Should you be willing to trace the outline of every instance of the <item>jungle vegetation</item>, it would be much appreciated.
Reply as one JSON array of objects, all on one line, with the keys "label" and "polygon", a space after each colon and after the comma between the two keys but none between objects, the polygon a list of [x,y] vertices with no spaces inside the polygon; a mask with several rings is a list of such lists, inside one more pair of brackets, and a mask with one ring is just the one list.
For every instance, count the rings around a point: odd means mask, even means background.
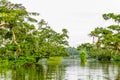
[{"label": "jungle vegetation", "polygon": [[68,46],[68,43],[67,38],[69,38],[67,34],[68,33],[67,29],[62,29],[61,33],[59,33],[52,29],[44,19],[38,20],[32,17],[37,16],[39,16],[39,13],[33,12],[28,12],[25,7],[21,4],[16,4],[12,3],[7,0],[1,0],[0,3],[0,61],[4,61],[5,60],[10,61],[23,63],[30,62],[37,62],[42,58],[48,58],[51,56],[67,56],[68,54],[66,50],[65,46]]},{"label": "jungle vegetation", "polygon": [[[12,3],[7,0],[1,0],[0,3],[0,62],[5,61],[6,64],[8,62],[6,61],[11,61],[15,63],[23,63],[21,64],[28,63],[37,63],[40,59],[45,58],[47,58],[57,56],[66,56],[74,54],[78,54],[79,55],[78,51],[74,48],[70,47],[68,42],[67,39],[69,38],[67,29],[62,29],[61,33],[56,32],[54,29],[52,29],[50,25],[43,19],[39,20],[35,19],[35,16],[39,16],[39,13],[35,12],[28,12],[25,7],[21,4]],[[87,54],[87,58],[94,58],[101,61],[107,60],[106,61],[114,60],[116,61],[120,60],[120,24],[119,26],[120,20],[120,14],[109,13],[107,14],[103,14],[103,18],[106,20],[108,20],[112,19],[115,23],[115,24],[105,27],[98,27],[93,30],[89,35],[89,36],[93,37],[93,43],[84,43],[78,46],[77,48],[79,51],[80,52],[85,53],[86,56]],[[85,59],[86,61],[86,57],[84,55]]]},{"label": "jungle vegetation", "polygon": [[107,14],[103,14],[103,18],[106,20],[110,20],[112,19],[115,23],[115,24],[108,26],[104,28],[105,27],[98,27],[96,28],[92,31],[91,32],[89,35],[92,37],[93,37],[93,42],[92,44],[90,43],[86,43],[82,44],[76,48],[79,50],[85,50],[87,53],[88,57],[94,58],[100,61],[109,61],[113,60],[118,61],[120,60],[120,24],[119,26],[120,20],[120,14],[109,13]]},{"label": "jungle vegetation", "polygon": [[74,56],[75,55],[79,55],[79,52],[76,48],[72,47],[67,47],[66,49],[69,54],[69,55]]}]

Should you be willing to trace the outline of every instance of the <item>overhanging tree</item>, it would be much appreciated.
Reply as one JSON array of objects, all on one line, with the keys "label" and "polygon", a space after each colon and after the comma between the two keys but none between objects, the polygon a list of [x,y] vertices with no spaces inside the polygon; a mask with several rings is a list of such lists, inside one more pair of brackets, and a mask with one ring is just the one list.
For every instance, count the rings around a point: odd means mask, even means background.
[{"label": "overhanging tree", "polygon": [[[51,28],[43,19],[39,22],[35,19],[30,16],[38,16],[39,14],[35,12],[28,12],[24,6],[21,5],[23,4],[14,4],[6,0],[1,0],[0,3],[0,40],[1,38],[0,43],[1,44],[0,49],[1,53],[0,54],[1,58],[8,59],[17,60],[26,59],[27,57],[27,60],[31,58],[32,58],[33,61],[35,59],[37,62],[41,57],[50,56],[62,56],[67,54],[64,46],[67,45],[68,45],[67,38],[68,38],[67,31],[68,30],[64,29],[63,28],[62,33],[58,33]],[[34,22],[36,25],[36,26],[32,24]],[[38,28],[37,29],[37,24],[38,24]]]}]

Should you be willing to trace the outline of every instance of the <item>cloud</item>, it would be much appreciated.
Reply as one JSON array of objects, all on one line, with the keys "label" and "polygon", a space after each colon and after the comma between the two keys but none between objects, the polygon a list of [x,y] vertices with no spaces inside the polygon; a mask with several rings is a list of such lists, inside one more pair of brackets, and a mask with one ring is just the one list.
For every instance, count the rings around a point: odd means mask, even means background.
[{"label": "cloud", "polygon": [[107,22],[102,19],[102,14],[105,13],[109,13],[113,12],[116,13],[120,13],[120,0],[26,0],[10,0],[10,1],[18,3],[21,3],[26,6],[29,11],[35,11],[40,13],[41,14],[40,17],[41,18],[45,19],[52,27],[54,29],[59,32],[62,28],[66,28],[68,29],[70,38],[69,41],[72,46],[76,46],[81,43],[84,42],[91,42],[91,38],[87,36],[90,32],[92,30],[96,27],[104,27],[113,23],[110,21]]}]

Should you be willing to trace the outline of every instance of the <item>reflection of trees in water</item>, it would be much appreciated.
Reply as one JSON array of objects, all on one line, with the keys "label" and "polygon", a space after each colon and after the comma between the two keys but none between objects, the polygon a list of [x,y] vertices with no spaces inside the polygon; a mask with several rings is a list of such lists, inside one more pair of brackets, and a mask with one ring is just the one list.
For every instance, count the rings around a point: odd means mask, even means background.
[{"label": "reflection of trees in water", "polygon": [[116,80],[120,80],[120,62],[119,64],[118,68],[119,66],[118,70],[118,74],[116,78]]},{"label": "reflection of trees in water", "polygon": [[48,60],[48,62],[46,72],[46,79],[49,80],[63,80],[63,79],[65,72],[65,66],[62,65],[62,60],[56,60],[58,59],[54,60]]},{"label": "reflection of trees in water", "polygon": [[51,80],[55,79],[53,80],[63,80],[64,70],[64,68],[62,66],[58,65],[48,65],[47,74],[46,73],[46,78]]},{"label": "reflection of trees in water", "polygon": [[[90,69],[97,70],[102,70],[102,76],[100,77],[102,77],[106,80],[120,80],[120,63],[116,62],[90,62],[92,63],[88,63],[90,64],[88,65]],[[115,79],[115,75],[117,78],[118,79]]]},{"label": "reflection of trees in water", "polygon": [[[28,64],[30,65],[26,65],[21,67],[17,66],[15,68],[15,66],[9,69],[6,67],[7,68],[3,67],[1,71],[1,67],[0,70],[0,77],[2,73],[3,79],[4,80],[9,80],[7,79],[14,80],[45,80],[44,74],[44,70],[42,65],[38,64]],[[0,78],[1,80],[1,76]]]},{"label": "reflection of trees in water", "polygon": [[50,62],[49,64],[27,64],[21,67],[17,66],[15,68],[15,66],[11,68],[5,67],[0,67],[0,80],[2,79],[3,80],[10,80],[8,79],[13,80],[64,80],[66,77],[67,73],[65,72],[66,68],[69,68],[70,71],[73,67],[74,68],[76,69],[77,66],[77,70],[79,70],[81,71],[78,71],[79,75],[84,74],[85,72],[80,72],[85,70],[83,69],[87,69],[86,70],[86,74],[85,75],[88,80],[96,79],[107,80],[120,80],[120,63],[116,62],[118,63],[114,63],[110,62],[112,63],[105,62],[107,63],[103,62],[88,62],[84,68],[80,66],[79,65],[80,61],[74,60],[69,61],[71,60],[67,61],[69,62],[66,61],[61,64],[61,63]]},{"label": "reflection of trees in water", "polygon": [[17,67],[14,69],[12,69],[12,75],[11,73],[12,79],[13,80],[44,80],[44,70],[42,65],[38,64],[28,64],[22,67]]},{"label": "reflection of trees in water", "polygon": [[3,80],[9,80],[7,79],[14,80],[63,80],[64,71],[64,67],[61,66],[61,64],[50,64],[46,65],[40,64],[26,64],[26,65],[19,67],[20,66],[15,66],[9,69],[10,68],[6,67],[0,68],[0,75],[0,80],[2,79],[1,76],[2,78],[3,76]]},{"label": "reflection of trees in water", "polygon": [[[116,80],[120,80],[120,72],[119,72],[119,74],[117,75]],[[120,71],[120,70],[119,70]]]},{"label": "reflection of trees in water", "polygon": [[[7,77],[8,74],[9,72],[8,67],[2,67],[0,66],[0,80],[3,79],[3,77]],[[0,64],[1,65],[1,64]]]}]

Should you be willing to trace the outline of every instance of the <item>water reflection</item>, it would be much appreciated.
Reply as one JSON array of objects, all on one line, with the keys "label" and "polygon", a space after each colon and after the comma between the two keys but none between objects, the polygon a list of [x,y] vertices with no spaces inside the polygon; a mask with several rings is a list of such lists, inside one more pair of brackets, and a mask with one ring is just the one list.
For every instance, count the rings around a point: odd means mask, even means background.
[{"label": "water reflection", "polygon": [[34,64],[27,64],[21,67],[17,66],[11,67],[0,67],[0,80],[120,80],[120,62],[115,62],[117,63],[113,62],[87,62],[85,66],[81,66],[80,61],[76,59],[63,59],[62,63],[58,62],[60,63],[50,62],[51,63]]}]

